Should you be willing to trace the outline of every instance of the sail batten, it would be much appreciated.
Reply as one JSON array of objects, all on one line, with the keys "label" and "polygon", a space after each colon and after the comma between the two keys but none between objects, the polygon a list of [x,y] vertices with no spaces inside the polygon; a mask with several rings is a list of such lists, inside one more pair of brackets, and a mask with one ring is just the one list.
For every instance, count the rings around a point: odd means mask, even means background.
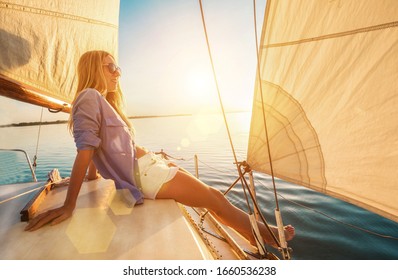
[{"label": "sail batten", "polygon": [[[0,1],[0,20],[3,24],[0,28],[0,75],[2,79],[0,85],[0,95],[18,100],[67,112],[72,101],[77,87],[76,67],[78,60],[83,53],[90,50],[105,50],[117,57],[118,46],[119,0],[57,1],[11,0],[7,1]],[[15,83],[14,87],[9,87],[9,82]]]},{"label": "sail batten", "polygon": [[23,12],[31,14],[37,14],[43,16],[47,16],[63,18],[67,20],[71,20],[84,22],[103,25],[112,27],[117,29],[118,27],[119,26],[105,21],[98,20],[88,17],[84,17],[73,14],[70,14],[62,12],[45,9],[32,6],[22,5],[17,4],[0,2],[0,8],[10,9],[16,11]]},{"label": "sail batten", "polygon": [[[288,181],[334,196],[392,219],[398,221],[398,152],[398,71],[398,1],[392,1],[278,1],[268,0],[260,47],[260,80],[256,81],[248,151],[248,162],[253,170],[270,173],[269,160],[265,146],[269,140],[275,176]],[[266,117],[269,138],[265,137],[263,113]]]},{"label": "sail batten", "polygon": [[394,21],[394,22],[385,23],[379,25],[366,27],[355,30],[346,31],[338,33],[324,35],[316,37],[300,39],[300,40],[288,42],[279,43],[275,43],[266,45],[263,45],[262,48],[270,48],[281,47],[290,45],[294,45],[306,43],[316,41],[331,39],[341,37],[348,36],[356,34],[369,32],[384,29],[398,27],[398,21]]}]

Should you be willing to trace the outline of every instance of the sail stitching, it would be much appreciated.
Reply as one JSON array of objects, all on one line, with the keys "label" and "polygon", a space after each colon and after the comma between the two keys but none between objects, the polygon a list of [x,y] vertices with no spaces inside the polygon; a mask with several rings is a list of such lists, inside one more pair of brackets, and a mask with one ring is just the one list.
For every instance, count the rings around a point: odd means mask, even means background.
[{"label": "sail stitching", "polygon": [[[280,131],[284,130],[286,131],[289,127],[290,134],[289,132],[288,137],[293,144],[296,153],[288,153],[283,156],[279,156],[275,158],[273,156],[272,161],[275,162],[285,159],[293,155],[297,155],[301,153],[304,157],[306,161],[307,165],[307,177],[308,185],[312,187],[311,181],[311,177],[308,173],[310,169],[306,154],[306,151],[309,151],[313,149],[317,150],[320,158],[321,168],[321,173],[322,183],[319,187],[323,190],[325,190],[328,184],[326,178],[324,170],[325,170],[322,150],[316,133],[311,133],[318,144],[310,146],[303,147],[305,146],[295,131],[294,127],[291,124],[295,119],[299,117],[297,114],[296,117],[292,119],[290,123],[288,124],[281,122],[282,124],[280,130],[276,132],[273,137],[269,137],[268,141],[271,142],[274,138]],[[267,109],[268,113],[277,120],[280,121],[283,116],[276,116],[279,112],[270,106],[268,106]],[[307,118],[307,125],[311,127],[315,131],[310,123]],[[304,110],[300,109],[301,113],[305,115]],[[291,136],[296,136],[294,141]],[[302,180],[298,182],[304,182],[304,178]],[[302,148],[298,149],[299,145]],[[300,171],[302,166],[300,165]],[[299,174],[302,174],[301,170]]]},{"label": "sail stitching", "polygon": [[263,49],[266,49],[287,46],[296,45],[311,42],[325,40],[352,35],[360,33],[364,33],[374,31],[391,28],[398,27],[398,21],[394,21],[396,22],[392,22],[373,26],[358,29],[331,34],[315,37],[309,38],[293,41],[282,43],[278,43],[270,44],[262,46]]},{"label": "sail stitching", "polygon": [[113,24],[97,20],[79,16],[70,14],[57,12],[34,7],[25,6],[23,5],[13,4],[6,2],[0,2],[0,8],[12,9],[13,10],[35,14],[45,15],[50,16],[67,19],[84,22],[94,24],[107,26],[113,28],[118,28],[118,26]]}]

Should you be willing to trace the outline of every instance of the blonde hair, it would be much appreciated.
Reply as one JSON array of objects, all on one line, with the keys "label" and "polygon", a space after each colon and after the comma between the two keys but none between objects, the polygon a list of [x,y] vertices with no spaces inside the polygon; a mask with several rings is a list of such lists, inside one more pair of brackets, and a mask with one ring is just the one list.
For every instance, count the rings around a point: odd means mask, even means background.
[{"label": "blonde hair", "polygon": [[[91,88],[95,89],[102,94],[106,95],[106,99],[119,115],[130,129],[133,134],[134,130],[124,111],[124,101],[122,92],[119,83],[115,92],[107,92],[107,85],[103,69],[103,64],[106,57],[109,56],[113,57],[110,53],[98,50],[96,51],[90,51],[85,53],[81,56],[77,66],[78,84],[77,90],[72,105],[83,90],[87,88]],[[68,128],[72,133],[73,129],[73,119],[71,113],[68,123]]]}]

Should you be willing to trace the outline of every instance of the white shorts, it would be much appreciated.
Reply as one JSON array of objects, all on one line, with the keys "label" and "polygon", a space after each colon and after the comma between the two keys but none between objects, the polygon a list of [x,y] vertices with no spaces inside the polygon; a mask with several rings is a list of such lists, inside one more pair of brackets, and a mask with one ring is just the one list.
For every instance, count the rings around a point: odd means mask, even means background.
[{"label": "white shorts", "polygon": [[179,168],[172,166],[173,167],[168,166],[168,161],[164,159],[159,155],[155,155],[154,153],[148,153],[138,159],[137,163],[138,167],[139,177],[139,182],[137,182],[143,193],[145,198],[151,199],[155,199],[158,192],[162,186],[164,184],[174,178]]}]

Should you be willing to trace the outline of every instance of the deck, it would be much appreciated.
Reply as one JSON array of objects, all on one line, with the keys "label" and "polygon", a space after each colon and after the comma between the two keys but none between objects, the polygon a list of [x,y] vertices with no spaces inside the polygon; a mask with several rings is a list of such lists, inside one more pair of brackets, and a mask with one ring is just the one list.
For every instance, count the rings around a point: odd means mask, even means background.
[{"label": "deck", "polygon": [[[112,181],[101,179],[84,183],[82,187],[74,214],[71,218],[57,225],[52,226],[48,225],[34,232],[24,232],[25,222],[21,222],[19,213],[29,199],[29,194],[14,198],[0,204],[0,259],[23,259],[28,260],[35,259],[60,259],[64,260],[83,259],[138,259],[142,260],[181,259],[188,260],[207,259],[212,258],[201,247],[184,217],[178,204],[172,200],[146,200],[144,204],[129,208],[115,189]],[[55,207],[62,205],[66,194],[67,187],[60,187],[52,190],[40,206],[38,212],[42,212]],[[36,183],[9,186],[2,186],[0,197],[2,201],[10,197],[15,197],[15,191],[21,192],[37,187]]]}]

